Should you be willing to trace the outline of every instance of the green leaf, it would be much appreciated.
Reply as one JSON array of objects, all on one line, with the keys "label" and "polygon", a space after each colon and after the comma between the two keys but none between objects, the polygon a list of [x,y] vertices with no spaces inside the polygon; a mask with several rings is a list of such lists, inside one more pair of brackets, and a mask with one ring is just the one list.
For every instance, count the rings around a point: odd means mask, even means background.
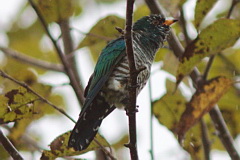
[{"label": "green leaf", "polygon": [[116,38],[119,34],[115,29],[115,27],[118,27],[123,28],[124,26],[124,20],[121,18],[111,15],[113,16],[107,16],[107,17],[102,19],[95,24],[87,35],[79,45],[78,48],[89,47],[92,56],[95,62],[96,62],[97,59],[102,49],[106,46],[107,42]]},{"label": "green leaf", "polygon": [[186,108],[186,109],[182,115],[176,130],[176,132],[180,140],[184,137],[185,133],[202,118],[204,114],[209,112],[220,99],[227,91],[233,83],[233,81],[227,78],[223,77],[217,77],[215,78],[210,80],[198,87],[197,91],[195,93],[192,97],[189,103],[187,103]]},{"label": "green leaf", "polygon": [[[71,156],[79,155],[93,150],[100,149],[100,146],[93,140],[88,147],[88,148],[82,151],[76,151],[71,147],[70,149],[68,146],[68,142],[71,132],[72,131],[69,131],[59,136],[53,141],[51,142],[50,146],[51,150],[44,150],[41,157],[42,160],[52,160],[58,158],[58,157]],[[109,144],[103,137],[98,134],[97,134],[95,138],[103,147],[108,147],[109,145]]]},{"label": "green leaf", "polygon": [[[174,83],[168,80],[166,85],[167,89],[167,93],[162,97],[158,100],[154,102],[153,109],[154,116],[158,119],[159,123],[167,127],[173,134],[179,121],[182,113],[184,112],[185,108],[186,100],[184,96],[181,93],[179,89],[173,94],[175,87]],[[188,151],[192,158],[193,159],[201,159],[203,152],[202,143],[200,138],[201,134],[200,127],[196,125],[187,132],[185,139],[182,146],[187,151]]]},{"label": "green leaf", "polygon": [[177,74],[177,83],[178,85],[185,75],[189,74],[195,65],[196,65],[205,57],[216,54],[225,49],[232,46],[237,41],[240,36],[240,20],[224,19],[220,19],[215,22],[211,25],[204,29],[199,35],[192,43],[188,45],[184,53],[182,58],[180,59],[180,63],[178,67]]},{"label": "green leaf", "polygon": [[[60,61],[56,53],[50,50],[46,50],[44,51],[41,46],[42,37],[44,36],[44,32],[41,25],[39,21],[34,22],[30,27],[24,28],[15,27],[10,30],[7,34],[9,39],[9,48],[10,48],[32,57],[50,62],[56,63]],[[36,67],[31,66],[15,59],[8,57],[6,63],[4,66],[4,70],[10,74],[20,73],[24,73],[25,70],[30,67],[36,69],[37,72],[38,70],[38,73],[43,73],[47,70],[40,69]]]},{"label": "green leaf", "polygon": [[[164,70],[169,73],[173,75],[176,75],[177,69],[179,62],[179,61],[173,53],[169,52],[169,54],[168,52],[164,58],[162,70]],[[161,48],[160,50],[162,50]]]},{"label": "green leaf", "polygon": [[154,102],[153,107],[153,113],[160,123],[167,127],[169,130],[174,131],[175,128],[179,120],[181,115],[183,112],[185,108],[186,99],[184,97],[181,93],[180,90],[177,90],[173,95],[174,87],[174,83],[168,80],[166,83],[167,83],[167,90],[168,92],[162,97],[158,100]]},{"label": "green leaf", "polygon": [[0,98],[0,122],[1,124],[4,123],[12,122],[23,118],[30,117],[32,116],[34,112],[34,107],[33,109],[34,103],[35,100],[36,102],[37,98],[37,97],[30,92],[28,91],[24,88],[20,87],[19,89],[15,89],[8,92],[5,95],[1,95]]},{"label": "green leaf", "polygon": [[194,20],[195,24],[194,22],[196,28],[198,28],[200,24],[204,18],[214,5],[217,1],[218,0],[197,0],[196,6],[195,9],[195,22]]},{"label": "green leaf", "polygon": [[220,109],[222,113],[224,118],[226,121],[228,128],[230,131],[231,135],[235,138],[239,135],[240,131],[240,127],[239,123],[240,119],[240,93],[239,95],[240,91],[239,88],[235,87],[231,87],[228,92],[224,95],[218,103]]},{"label": "green leaf", "polygon": [[44,18],[48,23],[55,22],[59,22],[62,20],[68,19],[69,17],[73,15],[74,9],[74,0],[36,0],[36,3],[40,11]]},{"label": "green leaf", "polygon": [[169,49],[165,48],[160,48],[157,52],[155,58],[154,57],[154,62],[157,62],[165,60],[165,59],[171,51]]}]

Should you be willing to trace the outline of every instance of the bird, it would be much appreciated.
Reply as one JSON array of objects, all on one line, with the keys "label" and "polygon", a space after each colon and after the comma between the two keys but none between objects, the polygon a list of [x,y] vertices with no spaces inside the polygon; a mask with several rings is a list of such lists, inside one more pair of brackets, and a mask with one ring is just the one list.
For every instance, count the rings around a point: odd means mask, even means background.
[{"label": "bird", "polygon": [[[117,108],[124,109],[129,101],[128,90],[130,86],[129,81],[130,74],[125,42],[124,35],[114,40],[110,41],[102,51],[95,66],[94,71],[89,80],[84,92],[85,100],[83,107],[79,115],[79,118],[69,137],[68,146],[74,148],[74,150],[79,151],[86,149],[94,138],[98,131],[103,119],[108,116],[111,112]],[[132,27],[132,38],[133,50],[135,61],[136,70],[142,70],[138,73],[136,90],[137,96],[146,84],[149,78],[152,64],[157,50],[163,46],[164,41],[166,41],[170,31],[170,25],[178,20],[166,20],[163,16],[156,14],[151,14],[140,19],[135,22]]]}]

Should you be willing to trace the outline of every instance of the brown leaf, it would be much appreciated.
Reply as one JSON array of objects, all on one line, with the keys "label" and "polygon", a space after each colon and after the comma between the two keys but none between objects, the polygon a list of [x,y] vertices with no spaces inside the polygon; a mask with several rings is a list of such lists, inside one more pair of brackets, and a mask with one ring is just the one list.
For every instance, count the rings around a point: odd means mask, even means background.
[{"label": "brown leaf", "polygon": [[204,114],[210,111],[213,107],[227,91],[231,85],[232,85],[233,81],[225,77],[220,76],[210,80],[200,86],[192,97],[192,98],[188,104],[187,102],[186,109],[180,119],[179,123],[176,128],[176,132],[179,137],[180,142],[181,141],[186,132],[203,117]]}]

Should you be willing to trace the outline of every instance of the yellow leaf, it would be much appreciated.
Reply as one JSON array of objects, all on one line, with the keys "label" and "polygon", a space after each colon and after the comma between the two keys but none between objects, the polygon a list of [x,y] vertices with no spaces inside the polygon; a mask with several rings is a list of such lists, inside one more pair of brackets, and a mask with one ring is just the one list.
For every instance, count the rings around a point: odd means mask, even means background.
[{"label": "yellow leaf", "polygon": [[125,135],[120,138],[122,139],[120,139],[115,143],[111,145],[113,149],[114,148],[116,150],[120,149],[124,147],[124,144],[128,144],[127,143],[129,139],[129,135],[127,134],[125,134]]},{"label": "yellow leaf", "polygon": [[218,0],[197,0],[196,6],[195,9],[195,20],[194,22],[196,23],[194,23],[197,29],[204,18],[214,5],[217,1]]},{"label": "yellow leaf", "polygon": [[[55,159],[58,157],[70,156],[79,155],[87,152],[93,150],[99,149],[101,147],[99,146],[98,146],[96,142],[92,141],[88,147],[88,148],[82,151],[76,151],[71,147],[70,149],[68,146],[68,142],[71,132],[72,131],[69,131],[59,136],[53,141],[51,142],[50,146],[51,150],[50,151],[46,150],[43,151],[42,155],[41,160],[50,160]],[[95,138],[102,146],[107,147],[109,146],[108,142],[101,136],[98,133]]]},{"label": "yellow leaf", "polygon": [[67,19],[73,14],[74,10],[74,1],[72,0],[35,0],[37,1],[36,3],[39,8],[41,12],[41,13],[45,19],[48,23],[54,22],[58,22],[62,20]]},{"label": "yellow leaf", "polygon": [[200,120],[205,113],[209,112],[220,99],[227,91],[229,88],[233,83],[233,81],[227,78],[223,77],[218,77],[208,81],[199,87],[193,96],[189,103],[187,103],[186,108],[179,121],[179,123],[176,129],[176,133],[178,134],[180,140],[181,139],[182,139],[185,133],[195,124]]},{"label": "yellow leaf", "polygon": [[6,123],[18,120],[23,118],[30,117],[33,115],[33,105],[35,100],[36,102],[37,98],[37,97],[30,92],[28,91],[24,88],[20,87],[19,89],[14,89],[8,92],[4,95],[1,95],[0,98],[2,101],[0,102],[1,104],[1,111],[2,111],[0,115],[0,123]]},{"label": "yellow leaf", "polygon": [[[173,82],[167,81],[166,87],[168,92],[162,97],[154,103],[153,107],[153,111],[154,115],[162,125],[166,126],[170,131],[174,133],[174,131],[180,119],[181,115],[184,111],[186,102],[187,102],[185,98],[181,93],[179,89],[173,94],[174,89],[175,91],[175,86]],[[186,137],[183,143],[183,148],[191,155],[192,159],[201,159],[203,153],[202,142],[200,138],[201,134],[200,127],[197,125],[190,129],[188,133],[187,132]]]},{"label": "yellow leaf", "polygon": [[180,63],[178,67],[177,74],[177,84],[179,84],[183,77],[191,72],[195,65],[196,65],[205,57],[216,54],[225,49],[232,46],[237,41],[240,36],[240,20],[226,19],[219,19],[211,25],[204,29],[194,41],[188,45],[184,53],[182,58],[180,59]]}]

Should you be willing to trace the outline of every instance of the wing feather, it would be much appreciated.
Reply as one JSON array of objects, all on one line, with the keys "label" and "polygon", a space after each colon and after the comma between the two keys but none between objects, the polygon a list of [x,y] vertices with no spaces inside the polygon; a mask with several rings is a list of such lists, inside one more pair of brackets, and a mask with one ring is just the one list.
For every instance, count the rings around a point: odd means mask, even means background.
[{"label": "wing feather", "polygon": [[87,91],[85,91],[86,97],[86,99],[81,113],[84,113],[84,110],[88,107],[99,92],[109,77],[115,67],[119,62],[126,54],[125,49],[125,43],[124,38],[118,38],[118,39],[111,41],[102,51],[99,58],[94,70],[94,72],[91,77],[88,83],[88,86],[86,87]]}]

